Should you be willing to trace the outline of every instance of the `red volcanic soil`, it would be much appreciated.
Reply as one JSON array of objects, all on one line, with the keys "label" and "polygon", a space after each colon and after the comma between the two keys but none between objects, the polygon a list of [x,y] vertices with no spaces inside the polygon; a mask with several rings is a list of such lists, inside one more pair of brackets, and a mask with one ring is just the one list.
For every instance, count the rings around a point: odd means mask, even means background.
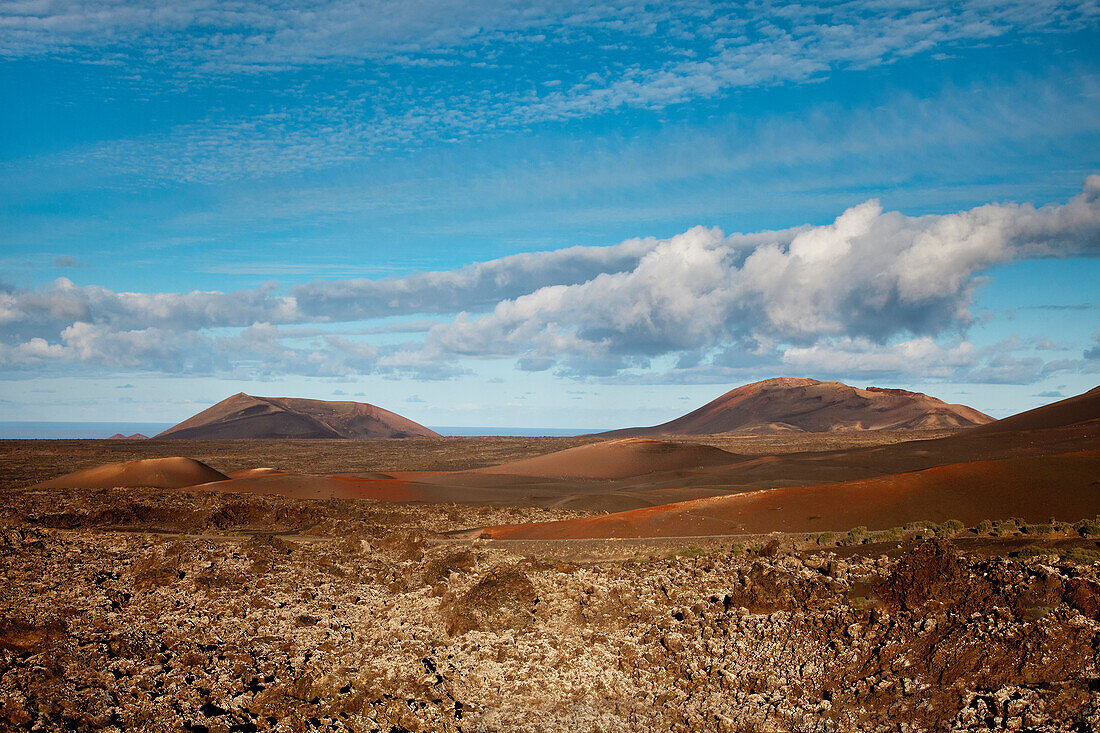
[{"label": "red volcanic soil", "polygon": [[54,479],[36,484],[31,488],[83,488],[92,489],[126,487],[180,488],[196,484],[226,480],[225,475],[198,461],[183,457],[169,457],[107,464],[64,475]]},{"label": "red volcanic soil", "polygon": [[675,443],[645,439],[629,438],[577,447],[545,455],[470,471],[481,474],[503,474],[516,476],[585,479],[619,479],[681,469],[730,464],[742,458],[714,447],[692,443]]},{"label": "red volcanic soil", "polygon": [[895,389],[874,388],[860,389],[837,382],[808,379],[775,378],[739,387],[688,414],[664,424],[646,428],[631,428],[603,433],[609,436],[697,435],[733,432],[753,433],[796,432],[825,432],[859,430],[910,430],[967,427],[991,422],[993,418],[969,407],[947,403],[925,394]]},{"label": "red volcanic soil", "polygon": [[1054,518],[1069,522],[1100,515],[1100,450],[1054,456],[1013,458],[948,465],[915,472],[834,484],[781,488],[689,501],[561,522],[489,528],[480,532],[496,539],[553,539],[616,538],[768,533],[774,531],[795,532],[844,531],[857,526],[881,530],[918,520],[944,521],[954,518],[971,525],[985,519],[1023,518],[1033,523]]},{"label": "red volcanic soil", "polygon": [[270,474],[227,480],[187,487],[189,490],[283,496],[302,499],[370,499],[391,502],[426,502],[451,501],[437,495],[433,488],[398,479],[386,478],[362,478],[346,476],[321,476],[294,474]]},{"label": "red volcanic soil", "polygon": [[186,487],[189,491],[205,491],[275,495],[304,499],[361,499],[391,502],[452,503],[510,506],[537,506],[592,510],[614,511],[652,505],[677,499],[714,495],[713,491],[689,489],[652,493],[644,490],[624,492],[610,491],[606,483],[580,480],[553,481],[525,480],[521,477],[502,475],[483,475],[478,482],[458,483],[451,480],[469,474],[443,474],[436,472],[409,472],[394,474],[370,474],[330,476],[280,473],[238,478]]},{"label": "red volcanic soil", "polygon": [[160,434],[156,438],[205,439],[355,438],[439,437],[437,433],[404,417],[370,404],[347,401],[328,401],[292,398],[266,398],[239,393],[220,402]]}]

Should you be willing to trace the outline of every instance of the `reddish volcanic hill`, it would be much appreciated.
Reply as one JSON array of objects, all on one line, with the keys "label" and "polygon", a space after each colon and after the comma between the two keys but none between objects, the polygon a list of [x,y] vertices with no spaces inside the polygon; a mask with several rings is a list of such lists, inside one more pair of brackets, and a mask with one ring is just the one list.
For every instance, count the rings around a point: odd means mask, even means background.
[{"label": "reddish volcanic hill", "polygon": [[779,488],[696,500],[553,523],[506,526],[473,531],[476,535],[502,539],[567,539],[718,535],[746,533],[844,531],[859,526],[880,530],[919,520],[944,521],[955,518],[970,526],[982,520],[1020,517],[1034,523],[1054,518],[1069,522],[1100,515],[1100,450],[1073,454],[963,463],[845,483]]},{"label": "reddish volcanic hill", "polygon": [[370,404],[345,401],[328,401],[293,398],[265,398],[240,393],[220,402],[156,436],[160,438],[203,439],[230,439],[245,438],[274,439],[440,437],[434,431],[394,413]]},{"label": "reddish volcanic hill", "polygon": [[949,404],[928,395],[897,389],[875,388],[859,389],[838,382],[788,378],[776,378],[742,386],[727,393],[687,415],[663,424],[646,428],[631,428],[603,433],[610,436],[696,435],[735,432],[749,433],[850,431],[855,430],[911,430],[967,427],[991,422],[993,418],[966,406]]},{"label": "reddish volcanic hill", "polygon": [[31,488],[73,488],[96,489],[119,487],[181,488],[197,484],[227,480],[225,475],[198,461],[182,457],[169,457],[107,464],[64,475],[52,480],[37,484]]},{"label": "reddish volcanic hill", "polygon": [[1046,405],[993,422],[971,431],[972,434],[993,434],[1020,431],[1033,431],[1046,430],[1073,425],[1091,425],[1096,428],[1100,422],[1100,386],[1085,393]]},{"label": "reddish volcanic hill", "polygon": [[741,460],[741,457],[714,447],[692,443],[675,443],[646,439],[629,438],[576,447],[549,454],[475,470],[470,473],[491,474],[503,474],[515,476],[590,479],[619,479],[653,473],[706,466],[726,465]]},{"label": "reddish volcanic hill", "polygon": [[108,440],[145,440],[149,437],[140,433],[136,433],[129,435],[125,435],[120,433],[116,433],[108,438]]}]

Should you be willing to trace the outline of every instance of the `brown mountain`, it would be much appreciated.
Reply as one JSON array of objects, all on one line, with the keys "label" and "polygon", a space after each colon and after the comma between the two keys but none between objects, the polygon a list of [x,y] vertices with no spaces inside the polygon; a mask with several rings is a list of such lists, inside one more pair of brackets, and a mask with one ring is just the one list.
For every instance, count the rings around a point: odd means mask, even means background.
[{"label": "brown mountain", "polygon": [[928,395],[904,390],[873,387],[860,389],[838,382],[799,378],[775,378],[738,387],[694,411],[664,424],[646,428],[631,428],[604,433],[610,436],[696,435],[733,432],[748,433],[857,431],[862,430],[911,430],[968,427],[992,422],[993,418],[966,406],[946,403]]},{"label": "brown mountain", "polygon": [[1083,394],[941,438],[850,450],[753,458],[711,469],[700,468],[701,485],[723,485],[728,494],[560,522],[496,527],[471,531],[470,536],[489,535],[497,539],[567,539],[787,532],[845,531],[859,525],[879,530],[913,521],[958,519],[969,525],[985,519],[1023,518],[1031,522],[1089,519],[1100,514],[1100,387]]},{"label": "brown mountain", "polygon": [[274,439],[439,437],[437,433],[404,417],[370,404],[347,401],[329,401],[294,398],[276,398],[260,397],[239,393],[220,402],[156,436],[160,438],[203,439],[225,439],[248,438]]}]

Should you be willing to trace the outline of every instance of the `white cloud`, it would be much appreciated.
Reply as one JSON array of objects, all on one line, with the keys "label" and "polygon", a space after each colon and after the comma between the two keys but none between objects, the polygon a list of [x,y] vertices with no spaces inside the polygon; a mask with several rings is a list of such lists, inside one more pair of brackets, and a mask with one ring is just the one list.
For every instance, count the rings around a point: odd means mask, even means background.
[{"label": "white cloud", "polygon": [[[964,341],[945,348],[934,339],[961,335],[971,321],[971,299],[984,271],[994,265],[1022,258],[1094,255],[1100,242],[1100,176],[1089,177],[1082,192],[1063,205],[992,204],[948,215],[908,217],[871,201],[845,211],[832,224],[726,236],[720,230],[696,227],[668,239],[634,239],[609,247],[579,247],[507,257],[454,270],[385,280],[315,281],[284,294],[273,285],[241,292],[121,293],[60,279],[40,291],[0,290],[0,364],[9,370],[80,365],[124,371],[340,376],[375,373],[444,378],[463,372],[462,359],[515,359],[522,370],[560,369],[575,375],[611,375],[628,368],[646,369],[654,357],[676,357],[680,373],[696,375],[770,363],[803,370],[906,371],[935,377],[965,371],[975,382],[1027,381],[1052,370],[1076,368],[1016,354],[1019,344],[979,353]],[[279,326],[350,322],[419,313],[451,316],[422,331],[427,324],[339,329],[283,328]],[[424,333],[423,337],[395,345],[371,344],[354,336],[385,332]]]},{"label": "white cloud", "polygon": [[643,256],[657,246],[658,239],[631,239],[609,247],[572,247],[554,251],[518,254],[449,271],[415,274],[404,278],[380,280],[357,279],[334,281],[319,280],[293,288],[292,292],[298,308],[304,316],[325,320],[351,320],[389,315],[423,313],[451,313],[461,310],[481,309],[507,298],[513,298],[549,285],[583,283],[602,273],[633,270]]},{"label": "white cloud", "polygon": [[[401,2],[330,0],[278,5],[242,0],[229,7],[214,0],[189,0],[156,6],[137,0],[17,0],[0,3],[0,58],[57,58],[118,66],[123,71],[115,83],[147,85],[143,93],[158,94],[179,84],[230,84],[243,75],[327,66],[329,74],[346,73],[347,83],[318,94],[288,83],[283,112],[225,117],[220,113],[164,133],[106,143],[68,154],[74,167],[99,162],[133,177],[187,181],[231,180],[362,160],[385,150],[518,129],[550,121],[586,118],[624,109],[654,109],[727,94],[736,89],[813,81],[843,69],[864,69],[930,51],[984,43],[1009,35],[1034,36],[1095,26],[1098,15],[1093,5],[1042,0],[961,3],[935,8],[906,3],[857,2],[820,6],[785,3],[716,5],[688,0],[654,5],[632,1],[603,3],[427,0]],[[434,70],[446,64],[477,72],[441,85]]]},{"label": "white cloud", "polygon": [[0,329],[7,334],[27,329],[45,330],[58,329],[77,322],[108,325],[117,331],[152,327],[168,329],[195,329],[228,325],[245,325],[259,320],[284,323],[299,321],[293,299],[275,294],[275,285],[268,285],[252,290],[227,293],[218,291],[195,291],[188,293],[150,293],[116,292],[97,286],[78,286],[62,276],[45,289],[34,291],[0,288]]},{"label": "white cloud", "polygon": [[520,357],[544,368],[547,359],[624,365],[624,360],[737,343],[782,342],[808,345],[823,337],[860,338],[881,341],[898,334],[933,335],[969,325],[971,300],[980,273],[993,265],[1020,258],[1093,253],[1100,238],[1100,175],[1087,179],[1084,192],[1066,204],[1036,208],[1026,205],[989,205],[951,215],[911,218],[896,212],[883,212],[875,201],[846,210],[832,225],[726,237],[716,230],[696,228],[660,243],[629,272],[605,273],[581,284],[546,287],[498,304],[490,314],[474,318],[461,313],[454,321],[429,330],[425,349],[438,354]]},{"label": "white cloud", "polygon": [[876,344],[865,339],[850,339],[826,340],[807,347],[790,347],[782,353],[782,362],[799,372],[809,374],[904,374],[916,377],[950,377],[974,366],[979,360],[978,349],[966,342],[946,347],[939,345],[929,336],[889,345]]},{"label": "white cloud", "polygon": [[[184,65],[208,72],[385,58],[417,66],[445,65],[463,59],[463,50],[485,47],[481,61],[493,61],[492,45],[588,41],[591,47],[631,51],[629,41],[657,34],[673,56],[684,56],[704,40],[717,52],[708,65],[688,61],[654,82],[670,97],[686,86],[739,82],[773,74],[813,73],[832,63],[866,66],[961,41],[978,42],[1017,30],[1075,29],[1092,21],[1097,11],[1089,4],[1043,0],[960,3],[936,8],[910,3],[855,2],[822,7],[780,2],[760,8],[682,0],[655,5],[628,0],[624,2],[519,2],[515,0],[424,0],[388,1],[308,0],[287,5],[245,0],[230,5],[214,0],[188,0],[156,5],[133,0],[10,0],[0,3],[0,53],[9,57],[71,54],[84,49],[107,49],[116,56],[135,48],[145,49],[156,63]],[[628,82],[605,93],[615,98],[631,95],[635,86]]]}]

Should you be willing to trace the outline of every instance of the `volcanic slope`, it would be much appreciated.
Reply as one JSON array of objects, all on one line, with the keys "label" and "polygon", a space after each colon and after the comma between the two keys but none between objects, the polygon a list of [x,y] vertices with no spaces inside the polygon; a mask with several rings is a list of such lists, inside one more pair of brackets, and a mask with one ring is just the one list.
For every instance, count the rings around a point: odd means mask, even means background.
[{"label": "volcanic slope", "polygon": [[490,467],[474,469],[471,473],[542,477],[598,479],[619,479],[681,469],[730,464],[744,459],[715,447],[693,443],[679,443],[637,438],[628,438],[587,445]]},{"label": "volcanic slope", "polygon": [[609,436],[697,435],[723,433],[827,432],[861,430],[911,430],[967,427],[991,422],[993,418],[969,407],[947,403],[925,394],[902,390],[872,387],[860,389],[838,382],[799,378],[775,378],[738,387],[694,411],[674,420],[652,427],[628,428],[602,434]]},{"label": "volcanic slope", "polygon": [[1052,518],[1071,522],[1100,515],[1100,393],[1099,389],[944,438],[854,450],[766,457],[700,471],[700,476],[684,481],[699,486],[727,483],[728,495],[551,524],[492,528],[487,532],[496,538],[547,539],[733,534],[778,531],[805,532],[846,530],[856,526],[883,529],[913,521],[958,519],[964,522],[1020,517],[1037,523]]},{"label": "volcanic slope", "polygon": [[1100,434],[1094,421],[1065,421],[1100,414],[1099,391],[1034,410],[1026,425],[1046,425],[1044,429],[992,431],[975,428],[957,431],[949,437],[858,449],[748,457],[699,444],[636,439],[615,440],[559,451],[536,457],[468,471],[331,476],[306,476],[267,470],[234,472],[233,480],[207,484],[203,489],[322,499],[337,498],[551,507],[584,510],[621,511],[687,500],[776,488],[860,481],[952,464],[1011,466],[1001,459],[1045,456],[1077,452],[1100,451]]},{"label": "volcanic slope", "polygon": [[859,525],[875,531],[923,520],[941,522],[955,518],[970,527],[983,520],[1021,518],[1037,524],[1053,518],[1071,522],[1100,515],[1100,450],[1078,454],[979,461],[843,483],[779,488],[701,499],[553,523],[498,527],[476,532],[497,539],[564,539],[723,535],[748,533],[846,531]]},{"label": "volcanic slope", "polygon": [[239,393],[224,400],[159,434],[156,438],[193,439],[233,439],[242,438],[269,439],[292,438],[296,439],[438,437],[437,433],[404,417],[370,404],[347,401],[328,401],[294,398],[266,398]]},{"label": "volcanic slope", "polygon": [[1100,431],[1100,385],[1087,392],[999,420],[968,432],[973,435],[989,435],[1013,432],[1032,432],[1074,426]]},{"label": "volcanic slope", "polygon": [[[696,475],[703,466],[729,465],[745,458],[710,446],[639,439],[627,439],[571,449],[479,470],[451,472],[426,471],[362,472],[337,475],[317,475],[289,472],[270,467],[241,468],[224,475],[195,461],[179,458],[146,460],[122,464],[111,464],[70,474],[37,485],[41,488],[155,487],[261,495],[276,495],[302,499],[357,499],[393,502],[454,503],[504,506],[534,506],[590,511],[617,511],[727,493],[725,488],[679,487],[686,477]],[[176,470],[166,479],[166,469]]]},{"label": "volcanic slope", "polygon": [[33,485],[36,489],[63,488],[101,489],[119,487],[149,487],[173,489],[211,482],[227,480],[227,476],[198,461],[183,457],[168,457],[107,464],[70,473],[51,480]]},{"label": "volcanic slope", "polygon": [[713,488],[726,487],[725,493],[790,486],[841,482],[925,469],[949,464],[1014,457],[1052,455],[1100,449],[1100,387],[1089,392],[985,425],[958,430],[945,437],[866,447],[755,457],[725,466],[701,467],[694,475],[682,477],[679,487]]},{"label": "volcanic slope", "polygon": [[234,472],[229,479],[191,488],[198,490],[263,494],[315,499],[369,499],[398,502],[461,503],[615,511],[725,493],[725,489],[678,488],[677,484],[703,466],[727,465],[745,459],[710,446],[639,439],[629,439],[582,446],[496,466],[459,472],[407,472],[321,476],[282,473],[266,469]]}]

